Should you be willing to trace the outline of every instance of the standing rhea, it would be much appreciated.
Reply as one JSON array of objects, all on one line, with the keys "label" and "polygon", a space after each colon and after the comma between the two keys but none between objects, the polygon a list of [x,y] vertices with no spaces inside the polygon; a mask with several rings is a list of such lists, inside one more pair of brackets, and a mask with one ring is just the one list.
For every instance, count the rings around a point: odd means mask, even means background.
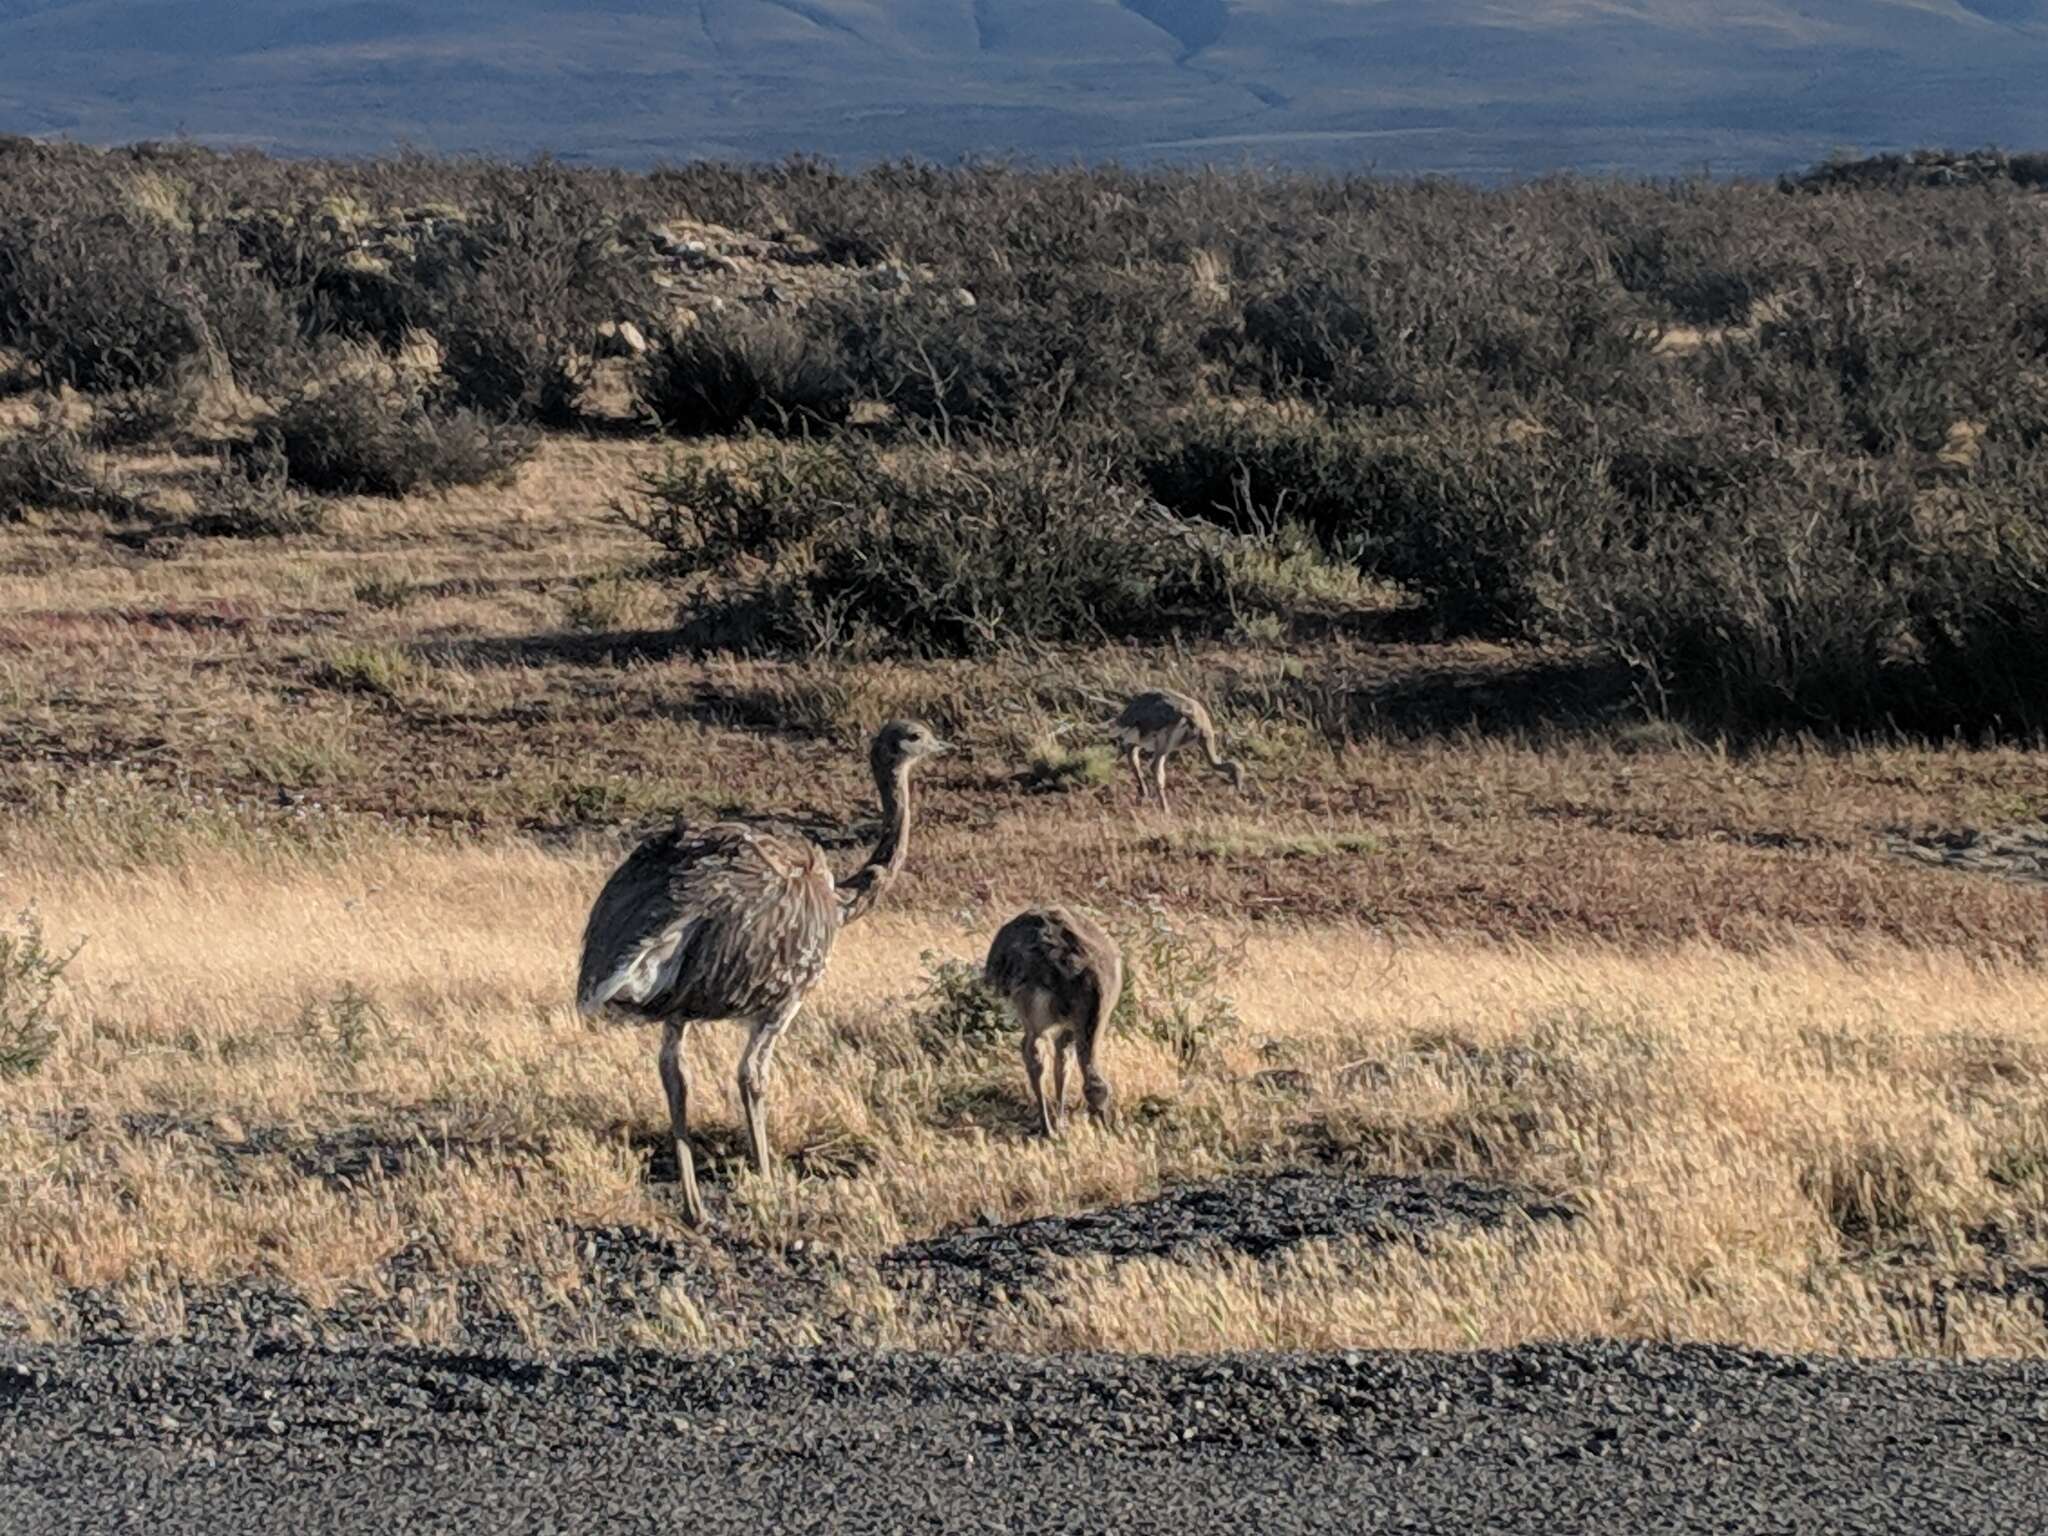
[{"label": "standing rhea", "polygon": [[751,1031],[738,1069],[738,1086],[755,1170],[769,1170],[769,1138],[760,1093],[776,1040],[822,973],[839,928],[868,912],[905,862],[910,819],[909,771],[918,762],[948,747],[921,722],[896,720],[883,725],[871,742],[870,763],[881,801],[885,827],[867,863],[849,879],[836,883],[819,849],[801,837],[771,835],[737,823],[716,823],[694,831],[679,827],[646,839],[613,873],[596,899],[585,928],[578,986],[578,1010],[588,1016],[610,1005],[637,1019],[660,1021],[665,1029],[659,1057],[687,1218],[694,1226],[705,1219],[687,1136],[688,1089],[682,1063],[683,1036],[694,1021],[745,1020]]},{"label": "standing rhea", "polygon": [[1130,699],[1111,727],[1133,773],[1141,803],[1147,798],[1147,773],[1141,766],[1141,753],[1150,756],[1150,787],[1163,810],[1168,808],[1165,784],[1167,758],[1190,738],[1198,742],[1210,767],[1228,775],[1235,789],[1244,792],[1245,772],[1237,761],[1220,757],[1214,724],[1204,704],[1189,696],[1169,689],[1144,692]]},{"label": "standing rhea", "polygon": [[[983,969],[986,983],[1006,1000],[1024,1032],[1022,1051],[1030,1087],[1044,1133],[1052,1137],[1065,1129],[1068,1053],[1078,1059],[1088,1113],[1099,1122],[1107,1115],[1111,1091],[1096,1062],[1096,1052],[1122,988],[1123,962],[1116,944],[1089,918],[1058,906],[1028,909],[1005,923],[993,940]],[[1053,1096],[1049,1104],[1044,1092],[1040,1039],[1050,1033],[1053,1047]]]}]

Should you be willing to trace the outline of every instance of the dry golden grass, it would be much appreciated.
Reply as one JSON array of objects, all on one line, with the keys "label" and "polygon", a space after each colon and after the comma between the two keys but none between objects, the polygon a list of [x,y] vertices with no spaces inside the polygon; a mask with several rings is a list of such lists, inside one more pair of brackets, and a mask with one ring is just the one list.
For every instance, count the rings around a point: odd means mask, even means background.
[{"label": "dry golden grass", "polygon": [[[1126,1124],[1050,1146],[1028,1136],[1021,1070],[1008,1047],[935,1056],[920,1046],[910,1007],[925,950],[975,958],[997,913],[976,906],[955,918],[899,910],[849,932],[808,1013],[779,1056],[771,1100],[775,1138],[795,1168],[767,1182],[727,1169],[729,1231],[772,1254],[801,1238],[847,1261],[829,1316],[765,1319],[744,1287],[723,1304],[654,1297],[628,1336],[683,1345],[736,1344],[762,1331],[799,1343],[834,1328],[880,1343],[1179,1350],[1355,1344],[1457,1347],[1582,1334],[1718,1339],[1786,1349],[2041,1354],[2048,1341],[2033,1293],[2006,1282],[2048,1262],[2039,1216],[2048,1193],[2048,977],[1876,942],[1848,954],[1798,946],[1755,957],[1697,944],[1659,952],[1390,942],[1352,926],[1249,932],[1231,985],[1243,1027],[1187,1069],[1154,1041],[1120,1037],[1110,1051]],[[569,1231],[617,1224],[679,1234],[669,1193],[642,1166],[662,1127],[651,1032],[584,1024],[566,1004],[577,926],[604,862],[517,846],[426,848],[395,842],[338,859],[197,855],[178,868],[48,871],[10,879],[59,942],[81,936],[55,1054],[40,1074],[0,1085],[0,1293],[36,1332],[64,1332],[73,1287],[109,1288],[144,1325],[176,1330],[178,1284],[271,1275],[317,1305],[380,1283],[378,1264],[411,1244],[432,1251],[447,1289],[421,1285],[406,1336],[447,1336],[463,1268],[544,1276],[561,1302],[545,1326],[503,1290],[538,1340],[601,1342],[619,1328],[576,1307],[586,1283]],[[869,1266],[894,1244],[966,1221],[1030,1217],[1143,1198],[1174,1179],[1318,1161],[1376,1173],[1465,1172],[1563,1193],[1586,1213],[1572,1223],[1431,1238],[1426,1249],[1307,1248],[1277,1261],[1079,1263],[995,1318],[907,1304]],[[708,1139],[736,1151],[730,1084],[739,1033],[710,1029],[692,1042]],[[341,1179],[311,1149],[404,1152]],[[1276,1061],[1305,1076],[1280,1089],[1255,1080]]]},{"label": "dry golden grass", "polygon": [[[2048,808],[2048,759],[2022,750],[1785,744],[1739,754],[1663,731],[1546,722],[1548,689],[1576,689],[1569,659],[1343,635],[933,665],[760,662],[678,653],[639,544],[605,516],[651,450],[561,441],[507,491],[340,505],[321,535],[136,552],[79,515],[10,528],[0,549],[0,913],[36,902],[53,943],[86,940],[62,993],[61,1041],[41,1073],[0,1084],[0,1310],[39,1334],[75,1330],[87,1292],[168,1333],[215,1282],[266,1279],[318,1305],[369,1294],[395,1336],[445,1341],[480,1311],[505,1315],[539,1344],[717,1347],[753,1340],[1173,1349],[1354,1343],[1462,1346],[1586,1332],[1871,1352],[2043,1353],[2048,1272],[2048,988],[2044,887],[1924,868],[1886,853],[1887,837],[2037,820]],[[770,1112],[790,1169],[770,1182],[719,1169],[725,1237],[685,1240],[705,1283],[621,1301],[605,1292],[577,1234],[611,1226],[680,1237],[668,1186],[647,1175],[662,1124],[651,1033],[585,1025],[567,1007],[578,925],[625,828],[672,813],[771,813],[831,835],[846,868],[870,798],[855,745],[881,717],[926,713],[967,749],[928,776],[914,861],[886,914],[851,932],[778,1063]],[[1188,1068],[1148,1038],[1111,1046],[1126,1124],[1050,1147],[1029,1138],[1021,1070],[1008,1047],[930,1054],[911,1015],[925,950],[976,960],[996,923],[1023,901],[1056,897],[1116,911],[1146,899],[1240,947],[1239,1031]],[[1146,1197],[1174,1180],[1297,1165],[1493,1177],[1568,1198],[1581,1218],[1385,1247],[1307,1247],[1275,1260],[1079,1262],[995,1313],[890,1289],[875,1262],[894,1245],[967,1221],[1064,1213]],[[1257,779],[1252,800],[1183,772],[1173,819],[1132,810],[1124,783],[1081,772],[1040,793],[1029,765],[1085,752],[1122,691],[1168,681],[1208,697]],[[732,1153],[734,1029],[694,1039],[706,1141]],[[814,1285],[781,1257],[798,1238],[841,1259]],[[124,467],[166,485],[192,467],[167,458]]]}]

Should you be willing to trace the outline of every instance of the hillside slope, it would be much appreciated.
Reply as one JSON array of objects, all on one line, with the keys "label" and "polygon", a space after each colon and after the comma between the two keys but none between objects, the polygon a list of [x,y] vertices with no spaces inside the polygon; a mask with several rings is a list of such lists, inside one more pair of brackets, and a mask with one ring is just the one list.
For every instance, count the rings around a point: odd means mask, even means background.
[{"label": "hillside slope", "polygon": [[177,135],[291,151],[379,151],[403,141],[439,149],[561,153],[631,163],[700,155],[764,157],[803,149],[845,158],[1011,152],[1033,156],[1259,160],[1500,174],[1566,166],[1637,171],[1772,170],[1841,149],[2048,140],[2048,0],[1744,0],[1710,9],[1664,0],[906,0],[637,0],[398,3],[393,0],[0,0],[0,130],[101,141]]}]

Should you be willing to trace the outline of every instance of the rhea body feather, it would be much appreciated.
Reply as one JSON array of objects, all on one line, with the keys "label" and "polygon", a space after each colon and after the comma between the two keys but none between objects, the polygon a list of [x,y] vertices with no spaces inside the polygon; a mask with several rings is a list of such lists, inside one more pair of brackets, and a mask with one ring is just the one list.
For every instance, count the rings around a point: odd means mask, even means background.
[{"label": "rhea body feather", "polygon": [[1043,994],[1057,1017],[1080,1020],[1099,1007],[1112,1010],[1121,987],[1122,959],[1116,944],[1091,920],[1062,906],[1031,908],[1010,919],[994,936],[984,967],[985,980],[998,993],[1011,1001]]},{"label": "rhea body feather", "polygon": [[821,852],[806,839],[770,833],[738,823],[719,822],[694,830],[679,826],[644,840],[613,873],[595,901],[584,934],[578,989],[578,1010],[590,1015],[612,1005],[631,1015],[677,1024],[716,1019],[760,1019],[800,998],[821,977],[838,930],[870,910],[904,865],[910,824],[910,765],[944,746],[919,722],[890,721],[876,734],[868,757],[884,815],[881,836],[863,867],[843,882],[836,882]]},{"label": "rhea body feather", "polygon": [[843,918],[837,888],[822,853],[805,839],[774,835],[736,823],[717,823],[698,829],[675,828],[647,839],[616,869],[596,899],[585,929],[578,989],[579,1010],[590,1015],[610,1005],[638,1017],[682,1021],[755,1017],[808,990],[821,976]]}]

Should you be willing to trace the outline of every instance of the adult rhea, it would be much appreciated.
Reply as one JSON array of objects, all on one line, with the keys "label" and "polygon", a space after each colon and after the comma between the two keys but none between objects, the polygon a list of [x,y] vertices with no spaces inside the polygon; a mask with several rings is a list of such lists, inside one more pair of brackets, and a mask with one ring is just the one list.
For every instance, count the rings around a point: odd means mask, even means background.
[{"label": "adult rhea", "polygon": [[684,1038],[691,1023],[724,1019],[746,1021],[751,1031],[738,1068],[738,1087],[755,1170],[769,1172],[769,1139],[760,1093],[776,1042],[822,974],[839,929],[869,912],[905,862],[911,817],[910,776],[915,764],[948,748],[923,722],[892,719],[875,734],[868,755],[883,809],[883,832],[866,864],[845,881],[835,881],[821,851],[803,837],[774,835],[732,822],[671,830],[646,839],[613,873],[596,899],[584,933],[578,989],[578,1010],[593,1015],[608,1006],[665,1028],[659,1058],[686,1214],[693,1226],[705,1220],[687,1135],[688,1087],[681,1058]]}]

